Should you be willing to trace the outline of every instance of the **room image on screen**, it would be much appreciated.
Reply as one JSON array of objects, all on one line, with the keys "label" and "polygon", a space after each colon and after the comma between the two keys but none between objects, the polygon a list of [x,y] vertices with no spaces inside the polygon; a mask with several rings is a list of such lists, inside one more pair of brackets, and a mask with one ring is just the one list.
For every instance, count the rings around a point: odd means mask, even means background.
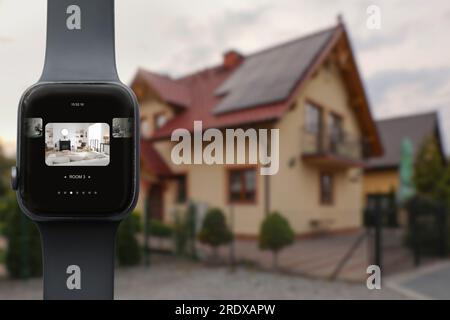
[{"label": "room image on screen", "polygon": [[112,134],[113,138],[131,138],[133,134],[133,119],[131,118],[115,118],[113,119],[112,128]]},{"label": "room image on screen", "polygon": [[110,162],[110,126],[105,123],[48,123],[45,128],[45,161],[48,166],[108,166]]},{"label": "room image on screen", "polygon": [[40,118],[27,118],[25,122],[25,132],[27,137],[30,138],[37,138],[42,137],[43,128],[42,127],[43,120]]}]

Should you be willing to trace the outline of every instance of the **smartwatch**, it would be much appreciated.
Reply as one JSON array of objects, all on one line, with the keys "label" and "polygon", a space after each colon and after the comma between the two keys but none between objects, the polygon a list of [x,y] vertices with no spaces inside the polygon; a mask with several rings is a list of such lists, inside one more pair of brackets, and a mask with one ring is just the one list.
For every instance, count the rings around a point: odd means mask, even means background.
[{"label": "smartwatch", "polygon": [[135,206],[138,195],[139,160],[139,110],[136,98],[131,90],[120,82],[116,71],[114,21],[114,0],[48,0],[47,42],[45,66],[40,80],[23,94],[18,111],[17,164],[12,170],[12,185],[16,192],[20,208],[40,229],[43,252],[44,299],[112,299],[114,286],[115,236],[119,224]]}]

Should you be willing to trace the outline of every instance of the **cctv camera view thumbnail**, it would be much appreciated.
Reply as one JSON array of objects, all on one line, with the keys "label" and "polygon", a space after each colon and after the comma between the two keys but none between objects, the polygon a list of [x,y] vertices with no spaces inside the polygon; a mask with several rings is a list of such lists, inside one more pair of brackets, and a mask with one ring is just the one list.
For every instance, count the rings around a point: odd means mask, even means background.
[{"label": "cctv camera view thumbnail", "polygon": [[108,166],[110,162],[110,126],[105,123],[48,123],[45,127],[45,162],[47,166]]}]

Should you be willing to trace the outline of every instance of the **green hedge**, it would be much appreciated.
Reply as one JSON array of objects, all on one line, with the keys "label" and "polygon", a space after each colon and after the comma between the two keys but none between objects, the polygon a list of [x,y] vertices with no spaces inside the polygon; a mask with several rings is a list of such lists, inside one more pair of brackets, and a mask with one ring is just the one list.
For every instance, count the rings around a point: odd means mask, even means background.
[{"label": "green hedge", "polygon": [[10,277],[15,278],[21,278],[36,277],[42,275],[42,255],[41,250],[40,235],[38,230],[34,223],[29,220],[19,209],[15,196],[11,196],[8,200],[8,213],[6,219],[6,223],[5,234],[8,240],[8,246],[5,259],[7,269]]},{"label": "green hedge", "polygon": [[117,243],[117,256],[118,262],[120,266],[130,266],[137,265],[141,262],[142,254],[141,249],[138,242],[136,238],[137,233],[140,231],[140,217],[138,213],[133,213],[125,219],[121,224],[118,230]]}]

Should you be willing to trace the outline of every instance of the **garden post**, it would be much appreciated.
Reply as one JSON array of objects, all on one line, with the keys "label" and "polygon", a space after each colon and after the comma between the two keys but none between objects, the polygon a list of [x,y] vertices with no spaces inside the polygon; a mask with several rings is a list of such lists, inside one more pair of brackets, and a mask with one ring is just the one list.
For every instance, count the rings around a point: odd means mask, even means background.
[{"label": "garden post", "polygon": [[378,266],[382,269],[382,224],[383,212],[381,206],[380,199],[376,199],[378,200],[375,203],[374,214],[375,224],[375,259],[374,264]]},{"label": "garden post", "polygon": [[151,231],[150,229],[151,229],[150,225],[151,223],[149,213],[149,202],[148,198],[145,199],[144,212],[144,265],[149,267],[150,263],[150,256],[149,239]]}]

